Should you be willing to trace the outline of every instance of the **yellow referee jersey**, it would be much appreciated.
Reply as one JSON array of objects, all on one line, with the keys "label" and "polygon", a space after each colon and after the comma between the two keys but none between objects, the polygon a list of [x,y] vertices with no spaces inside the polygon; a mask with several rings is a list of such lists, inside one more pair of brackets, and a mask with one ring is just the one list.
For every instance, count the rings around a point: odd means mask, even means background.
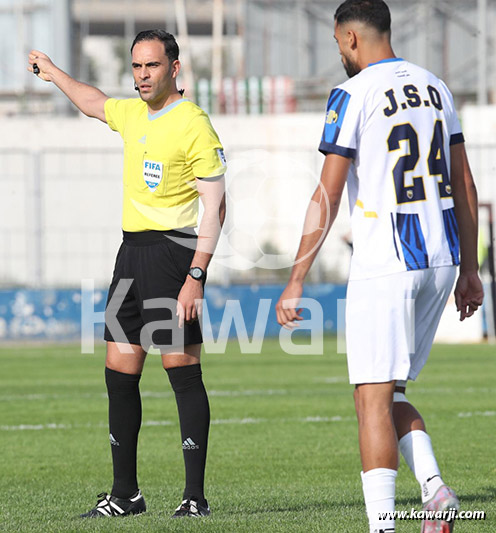
[{"label": "yellow referee jersey", "polygon": [[123,206],[123,230],[133,232],[152,230],[164,230],[197,226],[198,196],[195,179],[222,175],[227,168],[221,143],[206,113],[196,105],[187,99],[178,100],[153,115],[149,113],[146,103],[139,98],[119,100],[110,98],[105,102],[105,114],[107,122],[112,130],[119,132],[124,141]]}]

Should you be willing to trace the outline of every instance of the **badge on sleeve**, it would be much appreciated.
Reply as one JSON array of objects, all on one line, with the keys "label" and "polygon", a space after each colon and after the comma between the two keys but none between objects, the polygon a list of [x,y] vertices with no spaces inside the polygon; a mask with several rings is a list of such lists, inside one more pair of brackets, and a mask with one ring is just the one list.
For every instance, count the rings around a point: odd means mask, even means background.
[{"label": "badge on sleeve", "polygon": [[223,149],[218,149],[216,150],[220,160],[223,166],[226,166],[226,160]]},{"label": "badge on sleeve", "polygon": [[163,174],[163,163],[145,159],[143,165],[143,177],[150,191],[154,192],[162,180]]}]

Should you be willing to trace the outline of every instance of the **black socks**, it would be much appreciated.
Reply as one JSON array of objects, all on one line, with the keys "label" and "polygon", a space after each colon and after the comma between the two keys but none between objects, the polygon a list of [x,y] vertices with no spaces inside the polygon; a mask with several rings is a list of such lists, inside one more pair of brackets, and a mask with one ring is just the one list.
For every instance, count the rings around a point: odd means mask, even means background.
[{"label": "black socks", "polygon": [[113,463],[114,482],[111,494],[118,498],[131,498],[138,490],[136,462],[138,435],[141,424],[142,412],[139,388],[140,375],[131,375],[105,368],[105,377],[109,400],[109,420],[110,440]]},{"label": "black socks", "polygon": [[175,393],[180,423],[183,452],[185,464],[186,484],[183,499],[190,498],[197,500],[201,505],[205,505],[204,490],[204,478],[210,417],[210,412],[207,394],[202,379],[201,364],[172,368],[167,370],[171,385]]},{"label": "black socks", "polygon": [[[114,481],[111,494],[118,498],[130,498],[138,491],[137,474],[137,446],[142,414],[139,384],[141,375],[131,375],[105,368],[105,376],[109,400],[109,420],[110,440],[113,464]],[[208,398],[202,380],[201,365],[196,365],[172,368],[167,370],[171,385],[175,393],[179,416],[186,476],[186,485],[183,497],[197,500],[201,505],[205,505],[204,490],[204,479],[210,418]]]}]

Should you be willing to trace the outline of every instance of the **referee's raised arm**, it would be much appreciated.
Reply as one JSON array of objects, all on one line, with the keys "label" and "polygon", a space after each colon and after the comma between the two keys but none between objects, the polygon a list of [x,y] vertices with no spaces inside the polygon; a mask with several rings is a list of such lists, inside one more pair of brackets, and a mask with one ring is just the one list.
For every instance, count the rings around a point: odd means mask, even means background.
[{"label": "referee's raised arm", "polygon": [[41,79],[45,81],[54,83],[70,100],[81,112],[90,117],[96,118],[106,123],[104,106],[106,101],[109,97],[97,88],[78,81],[74,79],[56,66],[46,54],[36,50],[32,50],[29,55],[29,64],[28,71],[35,73]]}]

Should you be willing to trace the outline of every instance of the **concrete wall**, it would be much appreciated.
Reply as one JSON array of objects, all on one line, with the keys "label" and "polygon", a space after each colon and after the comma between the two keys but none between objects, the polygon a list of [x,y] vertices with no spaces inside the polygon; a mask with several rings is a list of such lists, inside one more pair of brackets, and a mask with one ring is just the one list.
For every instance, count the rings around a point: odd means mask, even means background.
[{"label": "concrete wall", "polygon": [[[120,241],[121,205],[122,143],[119,135],[98,121],[80,117],[75,119],[45,118],[8,120],[0,132],[0,158],[2,170],[0,179],[0,283],[13,285],[38,283],[47,286],[75,286],[84,278],[95,278],[97,285],[106,286],[111,275],[114,257]],[[249,116],[213,117],[212,121],[225,147],[228,160],[228,216],[216,259],[210,270],[210,280],[224,282],[251,279],[253,267],[264,270],[269,279],[277,279],[283,267],[290,266],[298,244],[306,209],[311,195],[318,183],[323,157],[317,150],[323,124],[323,115]],[[340,237],[348,232],[347,207],[343,206],[342,212],[314,271],[327,271],[335,279],[346,279],[349,251]]]},{"label": "concrete wall", "polygon": [[[98,121],[82,117],[70,119],[39,117],[34,119],[8,119],[0,132],[0,285],[78,286],[82,278],[94,279],[98,286],[105,287],[111,276],[115,254],[120,242],[122,147],[120,136]],[[323,125],[323,114],[292,114],[273,116],[214,116],[212,121],[225,147],[228,160],[228,216],[216,257],[210,270],[210,280],[221,283],[251,280],[255,274],[261,279],[284,282],[288,273],[282,269],[289,266],[296,251],[309,198],[318,183],[323,157],[317,150]],[[494,177],[496,166],[496,107],[466,107],[461,114],[471,162],[478,186],[480,201],[496,203],[496,187]],[[339,216],[313,270],[314,279],[346,280],[350,251],[341,238],[349,232],[347,203],[344,199]]]}]

